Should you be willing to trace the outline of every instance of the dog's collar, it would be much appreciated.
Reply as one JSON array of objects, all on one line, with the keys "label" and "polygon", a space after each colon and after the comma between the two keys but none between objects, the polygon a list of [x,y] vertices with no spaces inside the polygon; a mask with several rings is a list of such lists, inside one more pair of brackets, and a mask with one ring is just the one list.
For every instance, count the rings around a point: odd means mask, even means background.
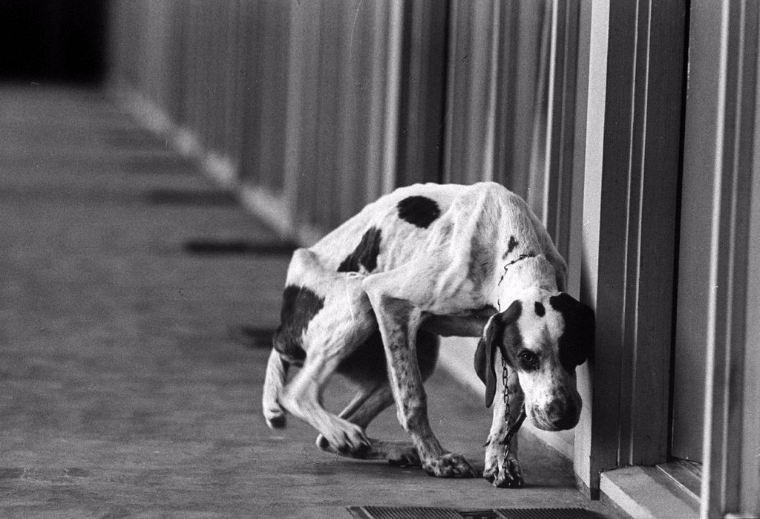
[{"label": "dog's collar", "polygon": [[518,262],[522,260],[536,256],[536,254],[532,252],[527,253],[519,255],[517,258],[506,264],[505,263],[504,270],[506,271],[509,267]]},{"label": "dog's collar", "polygon": [[[506,275],[509,268],[513,265],[525,259],[529,258],[536,257],[536,253],[530,252],[529,253],[521,254],[515,259],[505,264],[503,268],[503,272],[497,285],[500,286],[503,280]],[[499,313],[501,311],[500,304],[500,300],[496,300]]]},{"label": "dog's collar", "polygon": [[497,285],[498,287],[503,280],[507,272],[509,267],[525,259],[535,257],[536,253],[530,252],[525,254],[521,254],[515,259],[511,261],[504,265],[503,269],[504,271]]}]

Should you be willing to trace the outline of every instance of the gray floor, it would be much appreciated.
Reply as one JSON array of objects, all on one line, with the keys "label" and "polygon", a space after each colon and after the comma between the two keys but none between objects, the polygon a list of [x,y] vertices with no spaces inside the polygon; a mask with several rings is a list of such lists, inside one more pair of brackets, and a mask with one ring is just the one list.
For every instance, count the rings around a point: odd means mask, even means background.
[{"label": "gray floor", "polygon": [[[259,400],[268,347],[241,340],[235,333],[242,326],[270,329],[277,325],[281,292],[288,259],[285,255],[203,256],[188,254],[182,246],[190,239],[240,239],[271,244],[277,237],[225,198],[189,164],[172,153],[163,141],[149,136],[98,92],[28,87],[0,89],[0,468],[0,517],[348,517],[347,505],[446,506],[458,508],[583,507],[618,517],[598,502],[589,502],[576,491],[569,464],[541,445],[524,438],[520,447],[527,487],[520,490],[496,490],[483,480],[444,480],[427,477],[421,470],[348,460],[321,452],[313,445],[316,432],[292,419],[284,431],[269,431],[259,413]],[[480,395],[472,394],[440,370],[428,384],[432,424],[446,447],[464,453],[482,470],[482,447],[490,421]],[[369,427],[374,437],[405,438],[391,410]],[[350,397],[351,389],[337,380],[326,401],[336,410]]]}]

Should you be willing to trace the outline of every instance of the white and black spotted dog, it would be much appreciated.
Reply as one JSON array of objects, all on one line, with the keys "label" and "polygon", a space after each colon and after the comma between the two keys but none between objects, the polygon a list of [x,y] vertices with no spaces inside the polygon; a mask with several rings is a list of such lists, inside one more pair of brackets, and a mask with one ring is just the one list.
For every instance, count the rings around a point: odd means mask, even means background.
[{"label": "white and black spotted dog", "polygon": [[[271,428],[285,427],[285,410],[321,432],[316,443],[321,449],[360,459],[385,459],[394,464],[422,466],[430,475],[442,477],[471,477],[479,475],[462,456],[443,449],[430,427],[423,383],[435,369],[440,335],[481,337],[475,356],[475,369],[486,385],[486,406],[492,405],[496,391],[509,397],[495,399],[493,421],[486,445],[484,477],[498,487],[520,487],[523,483],[514,433],[526,415],[537,428],[552,431],[574,428],[580,418],[581,400],[576,388],[575,368],[586,360],[593,343],[594,318],[592,310],[565,293],[566,264],[539,220],[522,199],[498,184],[486,182],[470,186],[426,184],[401,188],[371,204],[309,249],[296,250],[289,267],[279,328],[268,363],[263,398],[263,414]],[[336,371],[347,376],[361,388],[349,405],[336,417],[321,405],[322,390]],[[410,434],[412,442],[386,442],[367,437],[364,430],[375,416],[395,402],[400,425]],[[508,373],[507,389],[495,370],[497,358],[503,359]],[[302,368],[286,385],[287,368],[293,364]]]}]

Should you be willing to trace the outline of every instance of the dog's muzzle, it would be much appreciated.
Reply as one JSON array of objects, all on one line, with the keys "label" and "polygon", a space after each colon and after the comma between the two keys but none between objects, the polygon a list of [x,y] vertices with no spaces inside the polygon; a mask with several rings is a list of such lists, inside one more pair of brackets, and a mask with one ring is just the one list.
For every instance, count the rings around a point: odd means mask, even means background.
[{"label": "dog's muzzle", "polygon": [[558,399],[552,400],[547,406],[528,406],[528,415],[533,425],[539,429],[551,432],[571,429],[575,427],[579,422],[582,405],[580,399],[570,398],[566,399]]}]

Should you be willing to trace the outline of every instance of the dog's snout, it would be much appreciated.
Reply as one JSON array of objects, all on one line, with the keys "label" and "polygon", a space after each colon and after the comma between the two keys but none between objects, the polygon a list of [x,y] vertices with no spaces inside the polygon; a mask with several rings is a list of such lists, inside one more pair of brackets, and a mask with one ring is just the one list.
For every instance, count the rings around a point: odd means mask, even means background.
[{"label": "dog's snout", "polygon": [[573,428],[578,422],[580,413],[574,402],[571,400],[562,405],[554,405],[555,408],[550,416],[551,424],[558,430],[564,430]]},{"label": "dog's snout", "polygon": [[550,402],[544,407],[533,407],[530,414],[534,425],[540,429],[551,431],[557,431],[571,429],[577,425],[580,417],[580,406],[571,398],[569,399],[555,399]]}]

